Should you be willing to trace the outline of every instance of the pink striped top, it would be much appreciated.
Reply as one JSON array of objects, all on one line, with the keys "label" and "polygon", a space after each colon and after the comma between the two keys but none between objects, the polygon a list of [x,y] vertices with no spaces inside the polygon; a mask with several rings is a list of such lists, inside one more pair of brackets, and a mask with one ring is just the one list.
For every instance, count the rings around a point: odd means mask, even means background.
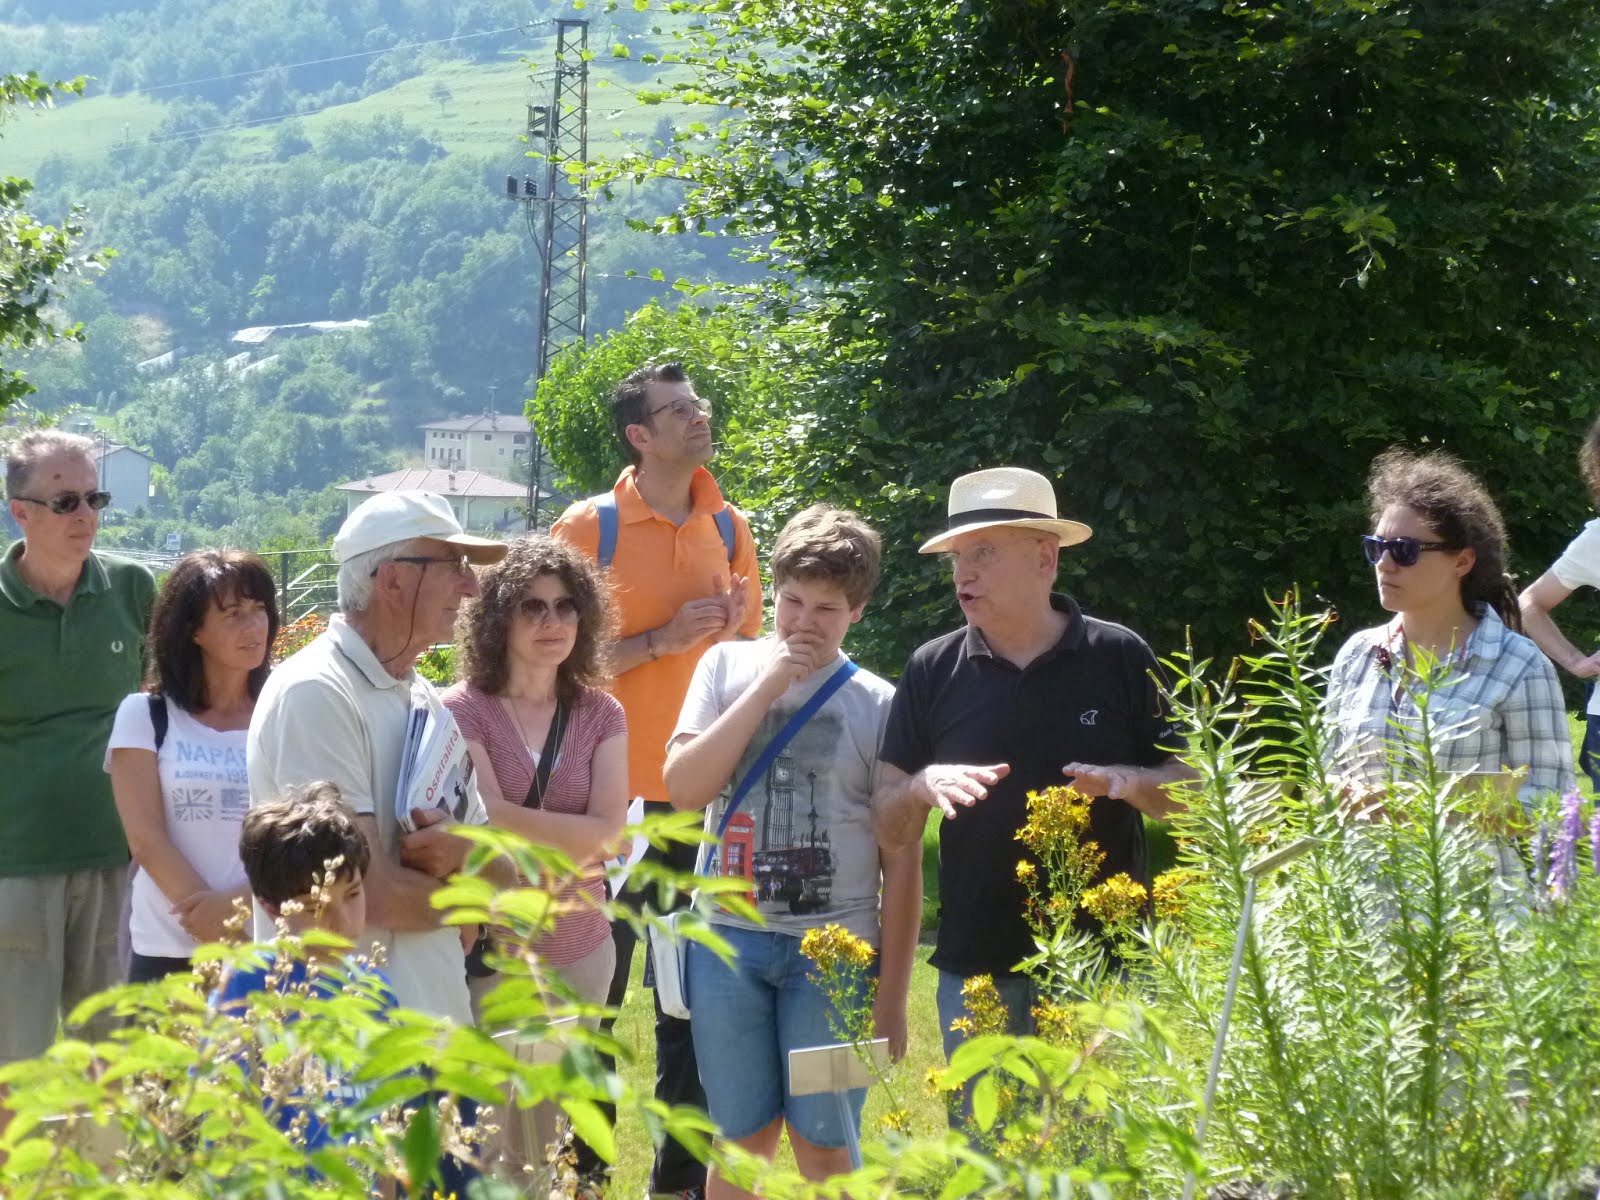
[{"label": "pink striped top", "polygon": [[[602,743],[627,731],[622,707],[611,695],[587,688],[571,713],[543,801],[543,808],[554,813],[582,814],[588,811],[594,753]],[[504,798],[511,803],[522,803],[532,786],[535,763],[502,701],[464,683],[457,683],[443,693],[443,701],[455,717],[465,737],[484,746]],[[611,934],[609,923],[584,895],[599,903],[604,899],[604,870],[596,864],[580,880],[564,889],[557,900],[560,911],[553,931],[530,947],[542,961],[558,966],[571,964],[598,948]]]}]

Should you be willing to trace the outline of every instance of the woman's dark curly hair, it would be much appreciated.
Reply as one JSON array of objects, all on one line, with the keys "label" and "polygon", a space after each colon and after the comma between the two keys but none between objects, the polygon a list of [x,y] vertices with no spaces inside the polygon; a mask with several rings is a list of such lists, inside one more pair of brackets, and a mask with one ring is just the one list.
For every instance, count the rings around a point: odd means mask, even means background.
[{"label": "woman's dark curly hair", "polygon": [[607,586],[595,564],[575,548],[540,534],[530,534],[511,541],[506,558],[478,575],[480,595],[464,605],[457,623],[457,675],[485,694],[500,695],[509,683],[508,634],[528,587],[540,576],[557,576],[577,605],[578,619],[574,649],[557,669],[557,698],[570,706],[576,703],[585,687],[603,687],[610,679],[609,649],[614,633],[614,617]]},{"label": "woman's dark curly hair", "polygon": [[1472,549],[1477,553],[1473,567],[1460,581],[1462,602],[1473,613],[1481,603],[1491,606],[1509,628],[1521,633],[1520,609],[1515,584],[1506,572],[1508,544],[1504,520],[1489,493],[1455,456],[1443,451],[1419,453],[1396,447],[1384,452],[1374,461],[1368,483],[1370,510],[1374,528],[1388,506],[1402,506],[1415,511],[1435,532],[1439,540],[1456,549]]},{"label": "woman's dark curly hair", "polygon": [[270,652],[280,628],[276,586],[268,564],[256,554],[242,551],[210,549],[187,553],[167,576],[154,603],[149,630],[149,662],[145,682],[148,690],[157,692],[187,712],[202,712],[210,706],[205,684],[203,653],[193,638],[212,606],[247,600],[259,601],[266,610],[268,624],[262,662],[248,673],[247,688],[252,699],[259,696],[270,669]]}]

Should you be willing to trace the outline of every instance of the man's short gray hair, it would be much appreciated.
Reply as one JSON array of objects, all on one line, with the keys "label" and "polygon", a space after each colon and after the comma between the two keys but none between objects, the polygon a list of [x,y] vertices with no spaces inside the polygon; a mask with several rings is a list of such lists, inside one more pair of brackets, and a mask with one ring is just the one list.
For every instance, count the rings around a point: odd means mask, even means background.
[{"label": "man's short gray hair", "polygon": [[384,564],[418,552],[416,539],[408,539],[376,548],[351,557],[340,564],[337,577],[338,610],[347,616],[364,613],[370,605],[374,588],[374,574]]},{"label": "man's short gray hair", "polygon": [[6,449],[6,489],[8,498],[19,498],[26,491],[33,471],[44,460],[58,454],[80,454],[93,462],[96,448],[95,443],[87,437],[56,429],[41,429],[27,432],[10,442]]}]

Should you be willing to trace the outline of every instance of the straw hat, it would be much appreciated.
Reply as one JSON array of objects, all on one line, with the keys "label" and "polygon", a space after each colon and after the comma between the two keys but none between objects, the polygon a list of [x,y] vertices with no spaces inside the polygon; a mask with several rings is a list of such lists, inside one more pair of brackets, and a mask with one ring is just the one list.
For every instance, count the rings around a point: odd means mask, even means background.
[{"label": "straw hat", "polygon": [[949,525],[946,531],[928,539],[920,548],[920,553],[934,553],[947,548],[950,541],[960,534],[993,527],[1011,527],[1037,530],[1055,535],[1062,546],[1077,544],[1090,538],[1092,531],[1086,524],[1059,517],[1053,486],[1043,474],[1020,468],[1003,467],[978,471],[958,477],[951,486],[948,504]]}]

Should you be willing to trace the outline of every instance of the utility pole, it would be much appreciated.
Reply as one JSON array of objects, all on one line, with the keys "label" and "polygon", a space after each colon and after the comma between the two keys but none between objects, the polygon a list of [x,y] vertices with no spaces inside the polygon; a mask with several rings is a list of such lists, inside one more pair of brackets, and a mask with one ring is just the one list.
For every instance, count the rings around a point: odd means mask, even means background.
[{"label": "utility pole", "polygon": [[[544,145],[545,175],[542,272],[536,333],[536,384],[545,378],[552,356],[569,341],[586,342],[587,208],[587,20],[558,19],[555,76],[550,106],[529,106],[528,135],[530,145]],[[534,429],[526,528],[539,529],[539,506],[546,470],[542,439]]]}]

